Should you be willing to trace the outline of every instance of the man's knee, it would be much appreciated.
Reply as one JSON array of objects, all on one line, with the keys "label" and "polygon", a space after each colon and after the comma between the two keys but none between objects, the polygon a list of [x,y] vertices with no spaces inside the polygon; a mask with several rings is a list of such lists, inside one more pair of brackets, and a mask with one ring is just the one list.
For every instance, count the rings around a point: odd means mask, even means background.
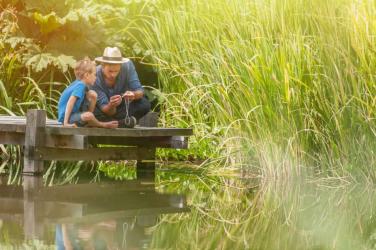
[{"label": "man's knee", "polygon": [[151,110],[151,105],[149,101],[144,97],[140,99],[131,103],[130,110],[131,115],[135,116],[138,120],[139,119]]},{"label": "man's knee", "polygon": [[140,105],[140,110],[142,110],[145,114],[150,111],[151,107],[151,105],[149,101],[149,100],[144,97],[145,98],[141,98],[140,101],[141,102]]},{"label": "man's knee", "polygon": [[144,115],[150,111],[151,107],[151,105],[149,101],[144,97],[145,98],[141,98],[138,102],[139,102],[137,106],[139,107],[136,108],[139,113]]}]

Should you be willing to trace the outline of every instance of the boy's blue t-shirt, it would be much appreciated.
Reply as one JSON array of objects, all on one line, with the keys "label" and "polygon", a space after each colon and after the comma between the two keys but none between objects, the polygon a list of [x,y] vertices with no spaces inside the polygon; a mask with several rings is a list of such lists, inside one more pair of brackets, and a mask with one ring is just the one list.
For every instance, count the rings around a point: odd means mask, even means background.
[{"label": "boy's blue t-shirt", "polygon": [[79,111],[85,97],[85,95],[87,88],[84,82],[83,82],[79,80],[75,80],[63,91],[59,100],[58,107],[58,121],[62,123],[64,122],[65,111],[66,109],[67,103],[70,97],[72,96],[76,96],[78,98],[77,99],[72,110],[72,114]]}]

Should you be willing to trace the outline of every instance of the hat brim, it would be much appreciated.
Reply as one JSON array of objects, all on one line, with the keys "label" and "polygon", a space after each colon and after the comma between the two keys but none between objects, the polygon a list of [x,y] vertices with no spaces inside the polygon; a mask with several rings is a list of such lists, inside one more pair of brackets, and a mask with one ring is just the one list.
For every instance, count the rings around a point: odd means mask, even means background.
[{"label": "hat brim", "polygon": [[95,58],[95,61],[98,62],[112,64],[121,64],[125,62],[128,62],[129,60],[129,58],[122,58],[122,60],[115,60],[117,61],[103,59],[103,57],[99,57]]}]

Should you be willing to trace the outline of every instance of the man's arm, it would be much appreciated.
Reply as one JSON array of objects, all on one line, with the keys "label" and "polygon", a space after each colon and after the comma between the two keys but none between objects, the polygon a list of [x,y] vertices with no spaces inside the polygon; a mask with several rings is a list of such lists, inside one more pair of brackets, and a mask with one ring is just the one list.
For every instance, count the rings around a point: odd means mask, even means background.
[{"label": "man's arm", "polygon": [[135,90],[137,91],[133,91],[133,92],[135,96],[134,100],[136,100],[141,99],[144,95],[144,91],[140,90]]},{"label": "man's arm", "polygon": [[122,99],[121,95],[115,95],[111,97],[108,97],[105,91],[101,88],[96,85],[94,85],[92,89],[97,93],[97,105],[100,110],[106,115],[108,116],[112,116],[116,114],[116,107],[120,105],[122,100]]},{"label": "man's arm", "polygon": [[129,61],[125,68],[127,72],[127,78],[129,90],[124,93],[123,97],[130,100],[131,101],[141,99],[144,95],[143,87],[142,86],[140,82],[134,65],[132,61]]},{"label": "man's arm", "polygon": [[144,92],[141,90],[137,90],[135,91],[126,91],[123,95],[122,97],[131,101],[140,99],[144,96]]}]

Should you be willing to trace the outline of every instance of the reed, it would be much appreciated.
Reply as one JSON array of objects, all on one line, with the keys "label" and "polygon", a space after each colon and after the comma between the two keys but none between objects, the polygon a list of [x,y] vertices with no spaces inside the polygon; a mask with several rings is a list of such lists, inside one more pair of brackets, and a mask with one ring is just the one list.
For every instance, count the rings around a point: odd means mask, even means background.
[{"label": "reed", "polygon": [[290,176],[300,165],[314,166],[317,172],[334,173],[352,173],[356,168],[375,179],[375,167],[376,133],[376,88],[374,71],[376,64],[376,8],[372,0],[354,1],[350,0],[334,1],[283,0],[253,1],[242,0],[174,1],[167,0],[148,3],[156,8],[152,16],[144,16],[144,24],[138,28],[143,35],[139,42],[147,52],[146,58],[158,69],[161,90],[166,94],[162,114],[162,123],[167,125],[192,126],[195,131],[192,153],[199,157],[223,157],[228,166],[239,166],[259,170],[260,174],[274,173],[279,162],[271,161],[266,167],[263,161],[267,158],[289,158],[298,164],[288,166]]}]

